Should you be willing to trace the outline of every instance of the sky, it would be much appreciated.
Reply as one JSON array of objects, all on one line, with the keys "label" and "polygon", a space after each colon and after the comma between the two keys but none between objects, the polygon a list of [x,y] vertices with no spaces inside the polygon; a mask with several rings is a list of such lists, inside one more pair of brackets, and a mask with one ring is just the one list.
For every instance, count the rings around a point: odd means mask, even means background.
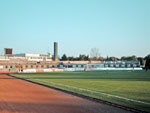
[{"label": "sky", "polygon": [[83,54],[90,55],[91,48],[98,48],[100,53],[103,57],[109,56],[113,56],[118,57],[135,55],[139,57],[143,57],[150,54],[150,0],[0,0],[0,55],[4,54],[4,48],[13,48],[13,53],[43,53],[47,54],[49,52],[53,55],[53,43],[58,41],[59,53],[61,57],[64,53],[68,56],[78,56],[79,54]]}]

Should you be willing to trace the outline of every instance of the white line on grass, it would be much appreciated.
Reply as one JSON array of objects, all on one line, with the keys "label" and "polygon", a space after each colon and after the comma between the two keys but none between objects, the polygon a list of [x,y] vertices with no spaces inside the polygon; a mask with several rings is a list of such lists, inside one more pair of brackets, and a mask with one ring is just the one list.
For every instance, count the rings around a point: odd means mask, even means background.
[{"label": "white line on grass", "polygon": [[138,103],[150,105],[150,103],[145,102],[132,99],[130,99],[123,97],[118,96],[105,93],[94,91],[86,89],[74,87],[75,86],[70,86],[58,83],[48,81],[44,80],[34,79],[41,82],[50,83],[55,85],[62,86],[74,89],[77,89],[82,91],[86,91],[91,93],[100,94],[106,96],[113,97],[121,99],[128,101],[130,101]]}]

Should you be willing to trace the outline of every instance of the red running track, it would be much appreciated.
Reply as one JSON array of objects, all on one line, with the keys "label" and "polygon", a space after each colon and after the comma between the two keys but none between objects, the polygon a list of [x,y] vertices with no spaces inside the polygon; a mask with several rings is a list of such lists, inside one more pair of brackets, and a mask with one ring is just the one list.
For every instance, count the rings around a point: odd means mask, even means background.
[{"label": "red running track", "polygon": [[11,77],[4,74],[0,74],[0,113],[129,113],[131,112],[122,109],[111,106],[104,104],[97,103],[89,100],[78,97],[59,91],[49,88],[35,84],[22,80]]}]

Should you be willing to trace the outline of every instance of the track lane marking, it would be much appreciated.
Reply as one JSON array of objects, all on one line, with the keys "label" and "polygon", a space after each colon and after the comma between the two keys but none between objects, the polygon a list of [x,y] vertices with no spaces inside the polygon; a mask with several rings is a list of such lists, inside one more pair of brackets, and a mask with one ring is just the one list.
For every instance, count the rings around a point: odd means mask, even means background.
[{"label": "track lane marking", "polygon": [[55,85],[64,86],[69,88],[76,89],[83,91],[86,91],[91,93],[100,94],[106,96],[113,97],[125,100],[134,102],[144,104],[150,105],[150,103],[145,102],[137,100],[127,98],[118,96],[105,93],[101,92],[94,91],[86,89],[74,87],[75,86],[71,86],[58,83],[48,81],[44,80],[34,79],[41,82],[50,83]]}]

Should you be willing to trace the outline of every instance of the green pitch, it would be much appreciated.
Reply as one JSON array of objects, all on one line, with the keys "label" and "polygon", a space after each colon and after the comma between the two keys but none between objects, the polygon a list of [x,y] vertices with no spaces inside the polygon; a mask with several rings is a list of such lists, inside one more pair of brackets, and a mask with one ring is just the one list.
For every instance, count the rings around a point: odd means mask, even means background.
[{"label": "green pitch", "polygon": [[117,104],[133,108],[144,111],[150,112],[150,71],[100,71],[94,71],[90,72],[65,72],[49,73],[45,73],[25,74],[12,74],[12,75],[20,78],[24,78],[28,80],[40,83],[46,85],[51,86],[62,89],[92,97],[111,102]]}]

